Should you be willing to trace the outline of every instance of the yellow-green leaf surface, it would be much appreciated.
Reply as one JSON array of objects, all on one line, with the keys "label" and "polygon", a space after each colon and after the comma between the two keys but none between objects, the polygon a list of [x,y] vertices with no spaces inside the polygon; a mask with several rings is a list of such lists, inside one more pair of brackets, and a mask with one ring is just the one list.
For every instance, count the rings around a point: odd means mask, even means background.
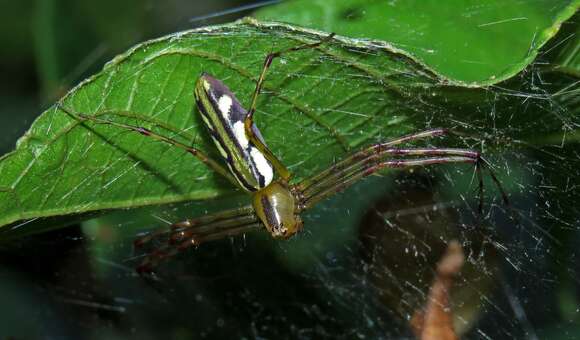
[{"label": "yellow-green leaf surface", "polygon": [[[500,104],[488,101],[490,95],[502,98],[502,94],[462,87],[422,65],[388,43],[337,36],[333,41],[318,48],[287,55],[274,63],[268,76],[265,90],[258,103],[257,123],[270,148],[292,170],[297,181],[321,170],[346,153],[363,145],[430,127],[462,127],[469,121],[471,133],[483,133],[501,121],[490,122],[480,113],[498,109]],[[77,121],[54,106],[41,115],[19,142],[16,150],[0,159],[0,225],[14,224],[36,218],[211,198],[236,193],[236,188],[189,154],[141,135],[114,127]],[[158,133],[194,146],[218,159],[194,106],[193,89],[197,77],[205,71],[226,82],[246,107],[267,52],[323,39],[328,33],[282,24],[246,20],[242,22],[187,31],[140,44],[107,64],[101,72],[81,83],[62,99],[61,103],[70,110],[114,121],[146,127]],[[541,129],[558,130],[563,123],[544,124],[539,121]],[[518,116],[509,122],[530,117]],[[517,130],[524,135],[531,130]]]},{"label": "yellow-green leaf surface", "polygon": [[[191,155],[143,136],[113,127],[79,122],[53,106],[43,114],[19,142],[16,151],[3,157],[0,163],[0,225],[31,218],[215,197],[221,193],[234,191],[233,185],[223,180]],[[409,90],[414,87],[421,92],[438,81],[431,74],[411,61],[384,48],[371,48],[367,44],[341,37],[319,49],[296,53],[273,65],[264,94],[260,100],[257,122],[271,149],[300,177],[311,173],[330,163],[335,157],[372,139],[398,135],[412,128],[412,116],[421,112]],[[266,55],[269,51],[323,38],[327,33],[314,33],[275,24],[240,23],[176,34],[142,44],[110,62],[103,71],[74,88],[61,102],[70,110],[150,128],[159,133],[195,146],[215,157],[194,106],[193,85],[203,71],[222,79],[246,105]]]},{"label": "yellow-green leaf surface", "polygon": [[528,1],[496,0],[487,1],[469,0],[438,1],[434,0],[391,1],[341,0],[300,0],[288,2],[259,11],[257,17],[261,19],[283,21],[308,27],[330,31],[353,37],[386,41],[436,70],[442,76],[462,83],[476,85],[488,85],[511,77],[522,70],[534,60],[539,50],[558,30],[561,24],[575,13],[580,2],[576,0],[550,0]]}]

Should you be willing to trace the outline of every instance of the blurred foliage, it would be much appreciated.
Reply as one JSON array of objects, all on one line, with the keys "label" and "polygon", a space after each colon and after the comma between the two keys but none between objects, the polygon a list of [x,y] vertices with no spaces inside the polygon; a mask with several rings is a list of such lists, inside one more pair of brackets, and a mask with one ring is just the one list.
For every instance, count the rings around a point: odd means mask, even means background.
[{"label": "blurred foliage", "polygon": [[580,2],[575,0],[508,1],[496,0],[483,2],[476,0],[455,0],[442,2],[436,0],[396,1],[374,1],[358,0],[316,1],[302,0],[287,2],[279,6],[262,9],[256,14],[259,19],[283,21],[358,38],[383,40],[426,64],[440,75],[453,81],[476,85],[493,84],[511,77],[524,69],[535,59],[540,48],[557,33],[560,25],[574,14]]},{"label": "blurred foliage", "polygon": [[200,25],[229,21],[248,11],[225,16],[219,16],[214,19],[190,23],[191,18],[244,4],[243,0],[227,0],[207,2],[178,0],[160,1],[151,0],[107,1],[99,2],[64,0],[30,0],[26,1],[4,1],[0,13],[0,40],[2,47],[0,70],[3,76],[0,82],[0,116],[2,120],[0,127],[0,155],[13,149],[16,139],[25,132],[35,117],[64,94],[76,83],[101,69],[103,64],[114,56],[139,41]]}]

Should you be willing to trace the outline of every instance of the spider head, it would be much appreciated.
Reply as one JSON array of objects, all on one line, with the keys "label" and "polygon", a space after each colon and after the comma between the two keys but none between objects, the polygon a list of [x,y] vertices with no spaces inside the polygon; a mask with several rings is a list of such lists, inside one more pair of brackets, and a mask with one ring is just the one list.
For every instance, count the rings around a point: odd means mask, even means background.
[{"label": "spider head", "polygon": [[297,212],[296,205],[296,200],[289,188],[287,183],[280,181],[274,181],[264,188],[254,193],[253,204],[256,214],[274,239],[286,239],[292,236],[301,230],[303,226],[303,222]]}]

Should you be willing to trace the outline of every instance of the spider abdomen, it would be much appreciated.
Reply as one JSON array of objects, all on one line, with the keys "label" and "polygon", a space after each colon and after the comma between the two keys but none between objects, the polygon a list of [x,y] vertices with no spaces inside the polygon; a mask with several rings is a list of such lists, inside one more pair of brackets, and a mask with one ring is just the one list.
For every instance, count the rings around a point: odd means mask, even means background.
[{"label": "spider abdomen", "polygon": [[[272,165],[248,135],[244,125],[247,113],[233,94],[223,83],[207,74],[202,74],[195,87],[195,95],[197,106],[203,120],[209,131],[210,135],[220,154],[225,161],[230,171],[242,188],[247,191],[253,192],[266,187],[272,182],[274,172]],[[252,123],[251,128],[253,133],[264,144],[262,137],[256,126]]]}]

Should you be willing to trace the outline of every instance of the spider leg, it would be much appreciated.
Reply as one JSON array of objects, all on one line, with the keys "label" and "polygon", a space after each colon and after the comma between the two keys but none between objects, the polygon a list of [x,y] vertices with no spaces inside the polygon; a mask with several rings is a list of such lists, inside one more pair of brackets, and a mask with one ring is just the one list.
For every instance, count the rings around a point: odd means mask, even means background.
[{"label": "spider leg", "polygon": [[301,196],[302,202],[300,207],[302,210],[310,208],[320,201],[325,199],[346,188],[363,178],[375,173],[380,170],[386,168],[408,168],[418,166],[425,166],[435,164],[462,163],[477,164],[480,159],[466,156],[460,156],[445,155],[437,157],[431,157],[412,159],[404,159],[390,160],[374,162],[358,168],[354,171],[318,187],[316,191],[311,191]]},{"label": "spider leg", "polygon": [[212,229],[218,227],[222,224],[226,224],[231,221],[235,221],[240,218],[249,217],[253,217],[253,221],[257,221],[251,205],[239,208],[227,210],[190,219],[172,224],[167,228],[160,229],[149,233],[141,237],[137,238],[134,242],[134,246],[138,248],[142,247],[152,241],[158,239],[164,239],[168,240],[180,233],[186,233],[187,229],[191,229],[198,233],[202,233]]},{"label": "spider leg", "polygon": [[203,236],[201,235],[213,234],[218,232],[235,228],[241,225],[251,224],[260,222],[259,221],[254,213],[245,215],[241,215],[228,219],[215,221],[215,222],[202,226],[196,227],[175,227],[169,236],[168,241],[169,244],[178,244],[186,240]]},{"label": "spider leg", "polygon": [[316,175],[299,183],[297,186],[298,190],[304,191],[315,183],[318,183],[332,175],[349,167],[355,162],[364,160],[370,156],[378,153],[381,149],[385,149],[400,144],[426,138],[431,138],[448,134],[453,133],[451,130],[441,128],[437,128],[403,136],[384,143],[376,144],[372,146],[354,153],[337,163]]},{"label": "spider leg", "polygon": [[260,93],[268,70],[271,65],[272,61],[276,58],[288,53],[302,50],[315,48],[331,40],[335,35],[335,33],[331,33],[323,39],[314,43],[303,44],[286,49],[270,53],[266,56],[261,73],[256,84],[256,87],[252,97],[247,119],[252,120],[256,107],[257,99]]},{"label": "spider leg", "polygon": [[481,174],[481,166],[486,168],[499,191],[505,204],[509,207],[509,201],[506,193],[487,161],[482,158],[479,152],[465,149],[447,148],[411,148],[405,149],[392,147],[395,145],[415,139],[436,136],[451,132],[447,130],[431,130],[412,135],[405,136],[390,142],[375,144],[350,156],[309,179],[305,180],[292,188],[300,199],[299,210],[308,209],[320,201],[344,189],[364,177],[371,175],[384,168],[405,168],[417,166],[424,166],[434,164],[459,163],[475,164],[479,182],[479,208],[481,213],[483,206],[483,178]]},{"label": "spider leg", "polygon": [[[215,171],[232,182],[237,186],[237,182],[229,172],[229,171],[220,164],[212,159],[199,149],[186,145],[174,139],[160,135],[146,128],[112,121],[83,113],[74,112],[64,106],[60,103],[56,103],[56,108],[61,110],[82,124],[85,121],[90,121],[96,124],[110,125],[141,134],[142,135],[168,144],[183,150],[189,153],[198,159],[211,169]],[[107,110],[102,113],[108,112]]]},{"label": "spider leg", "polygon": [[150,272],[161,262],[168,259],[193,246],[197,246],[203,243],[241,234],[259,229],[264,226],[260,223],[253,223],[246,225],[241,225],[204,234],[197,235],[197,234],[191,236],[178,244],[168,244],[158,248],[148,255],[136,269],[137,273],[143,273]]},{"label": "spider leg", "polygon": [[[478,202],[479,200],[478,207],[478,212],[481,217],[482,211],[483,213],[484,197],[483,192],[484,188],[483,175],[482,175],[480,163],[478,161],[475,166],[475,171],[477,176],[478,182]],[[503,192],[502,190],[502,194],[503,196]]]},{"label": "spider leg", "polygon": [[[385,157],[389,156],[394,157],[412,157],[416,156],[423,157],[431,157],[435,156],[442,157],[465,157],[474,160],[475,164],[479,158],[479,153],[471,150],[446,148],[420,148],[402,149],[390,147],[383,149],[384,144],[377,144],[369,148],[374,152],[366,154],[366,158],[353,158],[349,164],[343,164],[337,169],[315,182],[309,182],[307,187],[302,186],[299,189],[305,197],[312,196],[337,182],[348,178],[360,172],[364,172],[383,161]],[[413,160],[404,158],[399,160]]]},{"label": "spider leg", "polygon": [[266,56],[261,73],[256,84],[256,87],[253,93],[250,106],[245,119],[244,124],[246,134],[259,151],[263,153],[267,159],[271,162],[280,177],[287,180],[292,176],[286,167],[282,163],[255,134],[252,128],[253,124],[253,116],[255,112],[257,103],[257,99],[262,89],[267,72],[274,59],[288,53],[301,50],[315,48],[327,42],[333,38],[335,34],[332,33],[320,41],[313,43],[305,44],[270,53]]},{"label": "spider leg", "polygon": [[151,271],[153,267],[163,260],[167,259],[192,246],[196,246],[205,242],[220,239],[228,236],[232,236],[247,232],[255,229],[259,229],[262,226],[250,205],[239,209],[234,209],[194,219],[190,219],[180,222],[172,224],[169,228],[151,233],[140,238],[135,241],[135,247],[140,248],[154,240],[158,240],[162,243],[158,246],[153,245],[153,250],[149,253],[138,267],[136,271],[141,272]]},{"label": "spider leg", "polygon": [[[511,207],[507,193],[500,182],[492,168],[491,164],[484,158],[480,156],[480,160],[479,164],[487,169],[488,172],[493,182],[494,182],[500,193],[503,201],[506,206]],[[481,185],[483,185],[483,180],[481,180]]]}]

